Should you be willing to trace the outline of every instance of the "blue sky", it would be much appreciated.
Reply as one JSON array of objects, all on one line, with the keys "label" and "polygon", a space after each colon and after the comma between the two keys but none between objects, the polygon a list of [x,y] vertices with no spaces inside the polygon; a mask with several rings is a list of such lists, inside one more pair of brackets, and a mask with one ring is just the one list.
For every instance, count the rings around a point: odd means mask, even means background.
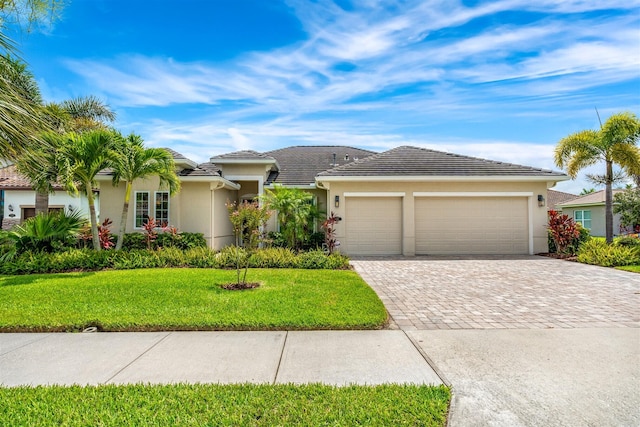
[{"label": "blue sky", "polygon": [[[119,114],[116,125],[122,132],[138,132],[150,146],[168,146],[200,162],[215,154],[244,149],[264,151],[290,145],[349,145],[380,151],[400,145],[412,145],[557,170],[551,157],[555,143],[569,133],[598,126],[595,106],[603,117],[625,109],[640,114],[640,3],[626,0],[472,0],[370,1],[186,0],[179,2],[164,0],[70,0],[55,25],[27,34],[13,34],[39,83],[46,100],[57,101],[93,93],[105,101]],[[593,185],[581,179],[559,184],[558,190],[576,192]]]}]

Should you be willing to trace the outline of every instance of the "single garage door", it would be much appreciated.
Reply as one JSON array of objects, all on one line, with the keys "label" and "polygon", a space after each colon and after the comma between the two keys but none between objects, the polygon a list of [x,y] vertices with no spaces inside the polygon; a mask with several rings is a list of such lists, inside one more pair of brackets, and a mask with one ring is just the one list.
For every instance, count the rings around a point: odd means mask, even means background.
[{"label": "single garage door", "polygon": [[422,255],[433,254],[451,255],[456,254],[525,254],[529,253],[528,212],[528,201],[526,197],[423,197],[415,199],[416,254]]},{"label": "single garage door", "polygon": [[398,197],[345,197],[346,217],[344,223],[346,241],[341,249],[350,255],[398,255],[402,253],[402,198]]}]

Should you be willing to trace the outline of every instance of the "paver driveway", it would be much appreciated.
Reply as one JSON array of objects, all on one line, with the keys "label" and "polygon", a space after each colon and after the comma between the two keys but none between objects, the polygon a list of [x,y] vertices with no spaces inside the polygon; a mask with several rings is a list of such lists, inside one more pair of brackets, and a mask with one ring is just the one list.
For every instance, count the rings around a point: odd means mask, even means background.
[{"label": "paver driveway", "polygon": [[356,270],[374,289],[383,301],[396,325],[403,330],[456,329],[523,329],[617,327],[640,327],[640,274],[536,256],[515,257],[422,257],[389,259],[358,259],[351,261]]}]

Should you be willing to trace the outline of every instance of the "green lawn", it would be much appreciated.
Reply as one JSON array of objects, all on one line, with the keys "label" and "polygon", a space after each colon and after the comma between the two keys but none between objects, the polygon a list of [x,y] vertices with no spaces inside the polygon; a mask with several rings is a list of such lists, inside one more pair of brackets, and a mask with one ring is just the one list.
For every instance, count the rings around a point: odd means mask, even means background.
[{"label": "green lawn", "polygon": [[315,426],[321,425],[342,426],[368,425],[381,426],[445,426],[450,395],[449,389],[443,386],[437,387],[406,385],[357,386],[337,387],[322,385],[178,385],[145,386],[141,385],[82,387],[35,387],[0,388],[0,425],[7,426],[132,426],[136,425],[157,426]]},{"label": "green lawn", "polygon": [[240,291],[223,290],[219,285],[235,281],[235,271],[207,269],[144,269],[139,270],[109,271],[19,276],[0,276],[0,331],[76,331],[94,325],[105,331],[192,330],[356,329],[378,329],[386,322],[386,310],[374,291],[353,271],[282,269],[249,269],[248,281],[261,282],[260,288]]},{"label": "green lawn", "polygon": [[633,272],[638,273],[640,273],[640,265],[631,265],[627,266],[622,266],[616,267],[616,269]]}]

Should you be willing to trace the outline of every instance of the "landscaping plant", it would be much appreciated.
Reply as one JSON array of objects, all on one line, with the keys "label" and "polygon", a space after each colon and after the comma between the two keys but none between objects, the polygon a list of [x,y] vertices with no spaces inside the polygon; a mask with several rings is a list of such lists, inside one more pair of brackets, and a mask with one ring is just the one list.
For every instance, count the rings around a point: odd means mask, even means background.
[{"label": "landscaping plant", "polygon": [[[226,205],[233,228],[236,239],[236,245],[228,249],[236,261],[237,280],[234,289],[243,289],[255,287],[256,283],[248,284],[246,278],[249,266],[249,258],[252,252],[258,248],[263,238],[263,229],[271,214],[266,206],[261,206],[256,202],[251,202],[245,201],[239,204],[235,202],[231,202],[227,201]],[[241,270],[244,266],[244,273],[241,279]]]},{"label": "landscaping plant", "polygon": [[557,252],[560,254],[569,254],[569,249],[572,242],[576,239],[580,237],[580,232],[575,221],[566,214],[562,214],[554,210],[550,210],[548,213],[548,229],[551,234],[556,247]]},{"label": "landscaping plant", "polygon": [[323,222],[322,227],[325,231],[325,241],[324,245],[328,253],[332,254],[336,248],[340,244],[337,240],[335,234],[335,225],[339,222],[341,218],[335,215],[336,214],[332,211],[329,217]]}]

